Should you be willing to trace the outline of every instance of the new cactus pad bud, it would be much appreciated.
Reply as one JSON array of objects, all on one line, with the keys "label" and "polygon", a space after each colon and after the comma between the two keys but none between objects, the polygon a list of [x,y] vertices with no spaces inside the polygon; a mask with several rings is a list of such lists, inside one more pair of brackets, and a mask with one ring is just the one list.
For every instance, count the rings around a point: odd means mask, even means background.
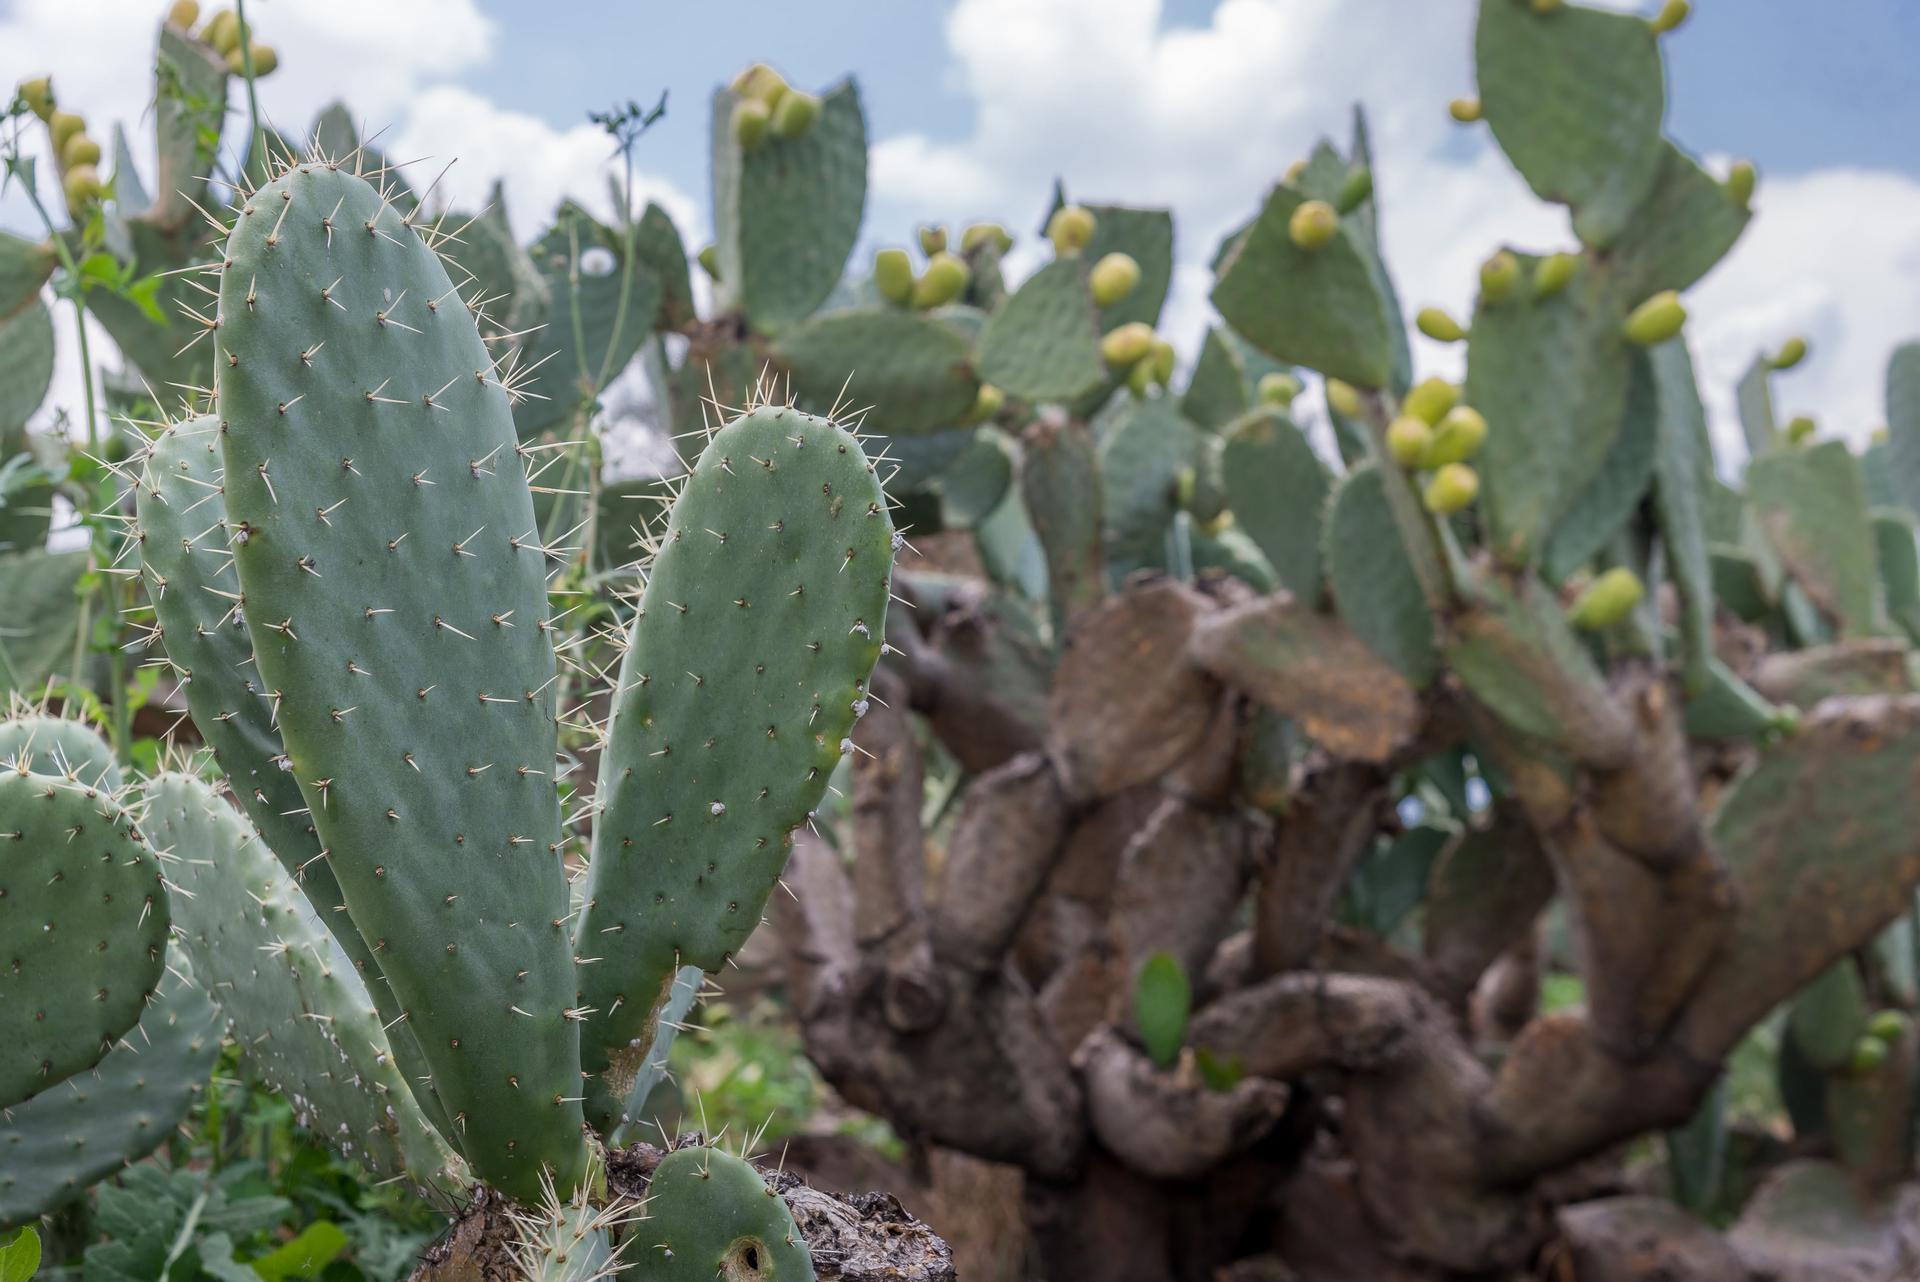
[{"label": "new cactus pad bud", "polygon": [[1082,206],[1063,206],[1053,214],[1048,223],[1047,234],[1059,255],[1078,253],[1091,241],[1097,226],[1095,215]]},{"label": "new cactus pad bud", "polygon": [[1154,380],[1163,385],[1169,385],[1175,371],[1176,353],[1171,343],[1156,337],[1150,348]]},{"label": "new cactus pad bud", "polygon": [[764,140],[769,128],[771,114],[765,103],[755,98],[745,98],[735,104],[731,120],[733,136],[737,144],[745,151],[755,150]]},{"label": "new cactus pad bud", "polygon": [[1904,1012],[1894,1009],[1885,1009],[1875,1013],[1866,1024],[1866,1034],[1887,1043],[1895,1042],[1904,1036],[1908,1025],[1908,1017]]},{"label": "new cactus pad bud", "polygon": [[1644,301],[1629,314],[1622,331],[1627,340],[1639,346],[1652,346],[1667,341],[1679,333],[1686,321],[1686,312],[1676,290],[1662,290]]},{"label": "new cactus pad bud", "polygon": [[1511,297],[1519,283],[1521,269],[1518,259],[1511,253],[1502,249],[1484,261],[1480,268],[1480,285],[1482,301],[1491,304],[1497,304]]},{"label": "new cactus pad bud", "polygon": [[1289,236],[1294,245],[1304,250],[1313,251],[1324,247],[1333,240],[1338,231],[1339,217],[1331,204],[1318,200],[1308,200],[1298,206],[1290,217],[1288,225]]},{"label": "new cactus pad bud", "polygon": [[198,0],[175,0],[168,13],[167,20],[173,26],[181,30],[190,30],[198,20],[200,11]]},{"label": "new cactus pad bud", "polygon": [[1847,1066],[1851,1074],[1864,1076],[1877,1070],[1885,1063],[1889,1050],[1887,1042],[1870,1034],[1864,1034],[1855,1041]]},{"label": "new cactus pad bud", "polygon": [[1478,122],[1482,117],[1482,109],[1480,101],[1477,97],[1458,97],[1451,100],[1448,107],[1449,114],[1454,121],[1464,124]]},{"label": "new cactus pad bud", "polygon": [[1437,426],[1440,421],[1458,402],[1459,392],[1454,385],[1436,376],[1424,380],[1409,390],[1402,403],[1402,412],[1419,417],[1431,426]]},{"label": "new cactus pad bud", "polygon": [[1100,348],[1102,358],[1110,367],[1132,366],[1150,353],[1156,337],[1151,327],[1143,322],[1130,322],[1114,328],[1101,339]]},{"label": "new cactus pad bud", "polygon": [[1570,284],[1580,265],[1580,256],[1570,252],[1562,252],[1543,257],[1536,265],[1533,280],[1533,295],[1536,300],[1546,300],[1560,293]]},{"label": "new cactus pad bud", "polygon": [[803,136],[813,125],[820,114],[821,102],[817,96],[796,90],[791,90],[781,96],[773,110],[771,125],[774,136],[783,140],[789,140]]},{"label": "new cactus pad bud", "polygon": [[1448,411],[1435,428],[1431,443],[1422,462],[1423,467],[1431,469],[1450,463],[1467,462],[1477,454],[1485,440],[1488,428],[1483,416],[1469,406],[1459,405]]},{"label": "new cactus pad bud", "polygon": [[74,167],[67,171],[63,180],[63,187],[69,212],[76,217],[88,206],[103,197],[105,190],[95,166],[88,164]]},{"label": "new cactus pad bud", "polygon": [[60,154],[63,167],[69,169],[82,165],[97,165],[102,153],[98,142],[82,131],[68,139]]},{"label": "new cactus pad bud", "polygon": [[1005,398],[1004,392],[996,386],[986,383],[981,383],[974,405],[966,420],[971,423],[979,423],[995,418],[1004,406]]},{"label": "new cactus pad bud", "polygon": [[993,223],[977,223],[968,226],[963,233],[961,241],[963,253],[970,253],[983,244],[992,244],[998,253],[1004,254],[1013,247],[1013,239],[1001,224]]},{"label": "new cactus pad bud", "polygon": [[1325,384],[1325,393],[1328,406],[1331,411],[1349,419],[1358,418],[1362,410],[1362,404],[1359,392],[1349,384],[1341,380],[1328,378]]},{"label": "new cactus pad bud", "polygon": [[1412,470],[1420,467],[1432,442],[1433,430],[1424,420],[1412,415],[1400,415],[1389,424],[1386,435],[1388,451],[1396,463],[1404,469]]},{"label": "new cactus pad bud", "polygon": [[1731,165],[1725,184],[1725,190],[1734,203],[1742,208],[1746,208],[1750,203],[1757,185],[1757,169],[1750,161],[1742,160]]},{"label": "new cactus pad bud", "polygon": [[929,259],[946,250],[948,243],[948,233],[942,225],[925,225],[918,229],[918,240],[923,253]]},{"label": "new cactus pad bud", "polygon": [[1479,480],[1477,473],[1466,464],[1454,463],[1438,469],[1429,480],[1423,492],[1423,502],[1428,511],[1440,516],[1451,516],[1469,507],[1478,496]]},{"label": "new cactus pad bud", "polygon": [[957,256],[943,250],[933,255],[919,280],[915,282],[911,297],[912,306],[923,310],[944,305],[957,299],[965,289],[971,273],[965,262]]},{"label": "new cactus pad bud", "polygon": [[1089,281],[1093,298],[1097,305],[1104,307],[1120,302],[1131,294],[1137,286],[1141,275],[1139,264],[1128,254],[1116,252],[1105,255],[1094,266],[1089,276]]},{"label": "new cactus pad bud", "polygon": [[54,101],[50,77],[41,76],[20,81],[16,92],[37,118],[45,122],[52,116]]},{"label": "new cactus pad bud", "polygon": [[54,111],[47,121],[54,150],[56,155],[63,154],[66,144],[74,137],[83,133],[85,129],[85,119],[76,113],[60,111]]},{"label": "new cactus pad bud", "polygon": [[1691,0],[1666,0],[1656,15],[1650,21],[1650,27],[1656,35],[1671,32],[1683,24],[1691,14]]},{"label": "new cactus pad bud", "polygon": [[910,258],[906,251],[898,248],[889,248],[877,251],[874,258],[872,277],[876,290],[883,299],[898,306],[904,306],[910,302],[914,289],[914,274]]},{"label": "new cactus pad bud", "polygon": [[1615,567],[1598,576],[1580,593],[1568,611],[1568,620],[1574,627],[1588,631],[1601,631],[1614,627],[1626,619],[1642,599],[1644,588],[1638,576],[1625,567]]},{"label": "new cactus pad bud", "polygon": [[1444,310],[1438,307],[1429,306],[1420,309],[1416,316],[1416,325],[1422,334],[1438,342],[1451,343],[1462,341],[1467,337],[1467,331]]},{"label": "new cactus pad bud", "polygon": [[231,10],[222,10],[211,18],[204,29],[201,38],[223,57],[238,48],[240,43],[240,29],[237,14]]},{"label": "new cactus pad bud", "polygon": [[1336,198],[1336,207],[1341,214],[1350,212],[1371,196],[1373,189],[1373,176],[1370,166],[1359,166],[1350,171],[1343,181]]},{"label": "new cactus pad bud", "polygon": [[1286,371],[1273,371],[1261,376],[1257,386],[1257,395],[1260,403],[1280,407],[1288,406],[1300,393],[1302,386],[1298,377]]},{"label": "new cactus pad bud", "polygon": [[1817,424],[1812,417],[1805,415],[1797,415],[1790,419],[1783,430],[1786,438],[1790,443],[1798,444],[1808,441],[1814,437],[1817,431]]},{"label": "new cactus pad bud", "polygon": [[1785,371],[1794,368],[1804,360],[1808,353],[1808,344],[1804,338],[1797,336],[1788,339],[1770,359],[1771,367],[1777,371]]},{"label": "new cactus pad bud", "polygon": [[696,257],[698,262],[711,278],[717,281],[720,276],[716,244],[708,244],[699,251]]}]

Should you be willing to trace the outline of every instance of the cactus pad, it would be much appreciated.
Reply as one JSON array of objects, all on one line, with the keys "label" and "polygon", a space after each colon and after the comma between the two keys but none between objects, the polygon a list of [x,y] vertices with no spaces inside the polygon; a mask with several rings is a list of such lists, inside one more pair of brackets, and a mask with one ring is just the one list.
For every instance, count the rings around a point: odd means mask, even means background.
[{"label": "cactus pad", "polygon": [[1152,326],[1157,323],[1171,283],[1173,268],[1174,230],[1171,214],[1167,210],[1111,205],[1087,205],[1096,220],[1094,235],[1079,255],[1083,263],[1094,264],[1109,253],[1126,253],[1140,268],[1140,280],[1124,298],[1099,310],[1099,327],[1103,333],[1123,323],[1139,321]]},{"label": "cactus pad", "polygon": [[51,247],[7,232],[0,232],[0,321],[11,319],[38,299],[40,289],[50,278],[58,260]]},{"label": "cactus pad", "polygon": [[1753,459],[1747,470],[1748,497],[1754,517],[1796,583],[1845,636],[1864,636],[1876,630],[1877,584],[1872,531],[1868,522],[1864,482],[1858,461],[1843,442],[1831,441],[1806,448],[1780,451]]},{"label": "cactus pad", "polygon": [[1704,688],[1712,650],[1713,588],[1706,539],[1706,505],[1714,478],[1711,446],[1690,358],[1684,341],[1672,340],[1646,353],[1642,366],[1652,377],[1657,444],[1654,462],[1654,512],[1662,542],[1666,570],[1680,596],[1679,620],[1686,685],[1690,691]]},{"label": "cactus pad", "polygon": [[104,739],[84,724],[71,719],[36,713],[25,713],[0,722],[0,763],[8,763],[36,774],[62,776],[109,793],[116,793],[123,783],[120,769]]},{"label": "cactus pad", "polygon": [[737,1282],[811,1282],[815,1275],[808,1249],[786,1205],[745,1161],[717,1149],[691,1145],[668,1154],[654,1171],[649,1187],[645,1222],[636,1230],[644,1253],[636,1258],[639,1273],[656,1282]]},{"label": "cactus pad", "polygon": [[1577,494],[1548,537],[1541,555],[1541,571],[1550,582],[1563,582],[1605,548],[1640,505],[1652,480],[1657,442],[1657,411],[1652,380],[1643,363],[1637,363],[1621,425],[1598,471]]},{"label": "cactus pad", "polygon": [[1270,407],[1257,409],[1224,430],[1225,444],[1222,466],[1226,491],[1236,522],[1261,550],[1285,587],[1301,600],[1312,604],[1319,595],[1322,568],[1320,529],[1330,485],[1326,470],[1300,428],[1284,412]]},{"label": "cactus pad", "polygon": [[1888,444],[1900,501],[1920,516],[1920,341],[1905,343],[1895,350],[1890,358],[1886,379],[1886,404],[1889,435]]},{"label": "cactus pad", "polygon": [[1370,462],[1348,472],[1336,489],[1326,517],[1324,562],[1340,616],[1365,645],[1420,689],[1433,679],[1440,667],[1433,620],[1405,547],[1396,532],[1378,465]]},{"label": "cactus pad", "polygon": [[54,369],[55,342],[52,318],[45,304],[36,298],[14,316],[0,322],[0,433],[23,427],[45,399]]},{"label": "cactus pad", "polygon": [[1647,199],[1612,246],[1609,268],[1618,275],[1628,296],[1641,299],[1664,289],[1684,290],[1701,278],[1733,247],[1752,216],[1749,210],[1732,199],[1722,185],[1670,141],[1661,142],[1659,168]]},{"label": "cactus pad", "polygon": [[1012,395],[1032,401],[1070,401],[1094,391],[1107,376],[1099,351],[1100,327],[1082,260],[1068,257],[1046,265],[1025,281],[1009,300],[989,318],[978,338],[975,361],[980,378]]},{"label": "cactus pad", "polygon": [[971,412],[980,386],[968,365],[970,346],[967,336],[932,316],[873,305],[824,313],[787,332],[774,346],[775,358],[791,372],[794,393],[800,402],[823,413],[843,405],[876,431],[898,437],[955,427]]}]

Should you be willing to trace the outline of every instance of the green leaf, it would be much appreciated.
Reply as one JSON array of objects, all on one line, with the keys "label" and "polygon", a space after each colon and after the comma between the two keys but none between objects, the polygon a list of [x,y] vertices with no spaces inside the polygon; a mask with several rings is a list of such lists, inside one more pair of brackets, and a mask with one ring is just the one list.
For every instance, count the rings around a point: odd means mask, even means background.
[{"label": "green leaf", "polygon": [[0,1282],[28,1282],[35,1274],[41,1260],[41,1244],[36,1231],[31,1227],[23,1227],[8,1241],[0,1245]]},{"label": "green leaf", "polygon": [[1187,977],[1177,959],[1167,952],[1156,952],[1147,958],[1136,979],[1134,997],[1135,1019],[1148,1055],[1157,1066],[1163,1069],[1173,1066],[1183,1043],[1191,1006],[1191,991]]}]

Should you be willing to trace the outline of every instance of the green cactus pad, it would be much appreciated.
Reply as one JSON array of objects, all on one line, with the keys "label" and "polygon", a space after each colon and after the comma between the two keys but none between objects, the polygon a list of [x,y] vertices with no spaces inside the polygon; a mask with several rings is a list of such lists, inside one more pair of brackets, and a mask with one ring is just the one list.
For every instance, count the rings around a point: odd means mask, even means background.
[{"label": "green cactus pad", "polygon": [[986,519],[1008,494],[1014,479],[1015,449],[1006,434],[992,427],[983,427],[975,432],[966,450],[938,475],[936,485],[940,498],[942,525],[948,529],[970,529]]},{"label": "green cactus pad", "polygon": [[678,230],[667,212],[656,202],[649,202],[634,229],[634,250],[637,261],[648,267],[661,285],[662,295],[656,322],[663,327],[681,327],[696,319],[688,258]]},{"label": "green cactus pad", "polygon": [[1711,446],[1689,354],[1683,340],[1675,339],[1648,351],[1635,365],[1650,375],[1653,386],[1657,447],[1654,462],[1654,512],[1662,542],[1665,569],[1680,597],[1679,621],[1686,686],[1690,692],[1704,688],[1707,664],[1712,655],[1714,594],[1706,537],[1706,498],[1715,482]]},{"label": "green cactus pad", "polygon": [[955,427],[968,417],[980,387],[969,367],[970,342],[966,336],[934,317],[886,306],[865,306],[823,313],[786,332],[773,346],[774,357],[791,373],[794,394],[800,403],[822,414],[839,406],[842,413],[863,417],[863,425],[890,436],[907,436]]},{"label": "green cactus pad", "polygon": [[1780,432],[1774,416],[1770,387],[1771,362],[1763,355],[1756,357],[1736,385],[1736,407],[1749,453],[1755,456],[1771,451],[1780,443]]},{"label": "green cactus pad", "polygon": [[1082,263],[1093,264],[1109,253],[1124,253],[1133,258],[1140,268],[1140,278],[1134,289],[1122,299],[1099,310],[1099,329],[1104,333],[1119,325],[1136,321],[1152,325],[1157,323],[1171,283],[1173,268],[1174,229],[1171,214],[1165,210],[1112,205],[1087,205],[1096,218],[1094,236],[1080,253]]},{"label": "green cactus pad", "polygon": [[[470,218],[449,214],[440,223],[451,234],[445,246],[448,258],[473,279],[464,294],[484,307],[483,334],[497,342],[509,335],[523,335],[517,341],[525,344],[531,341],[523,332],[548,321],[553,292],[529,253],[514,239],[504,208],[504,197],[497,184],[486,212]],[[553,323],[571,326],[570,317],[557,317]]]},{"label": "green cactus pad", "polygon": [[1743,621],[1760,622],[1770,614],[1777,604],[1777,591],[1768,585],[1767,578],[1755,557],[1746,550],[1732,545],[1713,543],[1708,545],[1707,551],[1714,598]]},{"label": "green cactus pad", "polygon": [[37,774],[65,777],[108,793],[118,793],[124,779],[108,744],[91,727],[73,719],[28,712],[0,722],[0,761]]},{"label": "green cactus pad", "polygon": [[58,261],[52,247],[0,230],[0,321],[9,320],[38,299],[41,287],[49,280]]},{"label": "green cactus pad", "polygon": [[0,1228],[26,1223],[85,1192],[86,1188],[127,1163],[140,1160],[167,1140],[202,1093],[220,1051],[224,1018],[198,985],[176,943],[170,951],[156,994],[136,1025],[92,1070],[77,1074],[0,1113]]},{"label": "green cactus pad", "polygon": [[1752,217],[1750,211],[1730,199],[1722,184],[1671,142],[1661,141],[1660,164],[1648,198],[1615,240],[1610,252],[1609,267],[1621,280],[1624,295],[1642,299],[1665,289],[1684,290],[1707,274],[1731,249]]},{"label": "green cactus pad", "polygon": [[1288,228],[1290,218],[1307,197],[1297,189],[1282,184],[1272,190],[1258,218],[1222,264],[1210,298],[1223,317],[1253,345],[1280,361],[1299,364],[1363,388],[1385,387],[1393,371],[1392,320],[1367,253],[1352,224],[1343,222],[1332,242],[1317,250],[1304,250],[1292,243]]},{"label": "green cactus pad", "polygon": [[1181,400],[1181,412],[1203,430],[1219,431],[1245,413],[1253,404],[1254,394],[1237,347],[1222,327],[1214,326],[1209,329]]},{"label": "green cactus pad", "polygon": [[0,690],[24,691],[37,697],[46,678],[63,670],[71,659],[81,603],[76,590],[91,561],[87,551],[53,552],[38,549],[0,556],[0,600],[8,603],[10,619],[16,620],[0,638]]},{"label": "green cactus pad", "polygon": [[1876,548],[1876,560],[1887,616],[1912,639],[1920,638],[1920,551],[1916,547],[1916,531],[1914,519],[1905,508],[1880,508],[1869,512]]},{"label": "green cactus pad", "polygon": [[168,900],[158,859],[146,849],[133,817],[103,791],[17,767],[0,770],[0,1048],[0,1108],[11,1106],[94,1066],[138,1021],[162,974],[168,922]]},{"label": "green cactus pad", "polygon": [[1690,736],[1714,739],[1757,739],[1782,727],[1785,715],[1781,709],[1766,700],[1716,658],[1709,656],[1701,685],[1689,694],[1685,712],[1685,729]]},{"label": "green cactus pad", "polygon": [[829,421],[787,408],[762,407],[734,420],[712,437],[672,510],[622,665],[607,747],[602,754],[592,861],[575,945],[588,1020],[584,1043],[596,1124],[607,1131],[652,1038],[655,1015],[675,969],[689,964],[716,971],[753,931],[786,859],[791,833],[817,805],[866,699],[866,681],[881,650],[890,580],[893,531],[879,483],[855,439]]},{"label": "green cactus pad", "polygon": [[1181,473],[1194,469],[1205,436],[1184,419],[1170,396],[1147,400],[1125,402],[1110,421],[1098,445],[1104,543],[1109,577],[1116,582],[1136,568],[1164,565],[1164,537],[1178,509]]},{"label": "green cactus pad", "polygon": [[241,815],[199,780],[165,773],[146,785],[147,825],[154,843],[172,852],[180,894],[174,918],[199,980],[232,1022],[237,1043],[269,1084],[292,1103],[301,1125],[380,1178],[407,1176],[419,1185],[455,1189],[464,1182],[459,1162],[424,1117],[392,1056],[382,1019],[361,980],[284,870]]},{"label": "green cactus pad", "polygon": [[1790,1009],[1788,1027],[1803,1056],[1821,1070],[1836,1070],[1845,1066],[1872,1012],[1856,961],[1847,956],[1830,967],[1795,996]]},{"label": "green cactus pad", "polygon": [[1099,351],[1101,329],[1086,279],[1086,267],[1080,258],[1067,258],[1046,265],[1027,280],[987,322],[977,340],[974,363],[981,379],[1026,400],[1065,402],[1085,396],[1101,385],[1108,375]]},{"label": "green cactus pad", "polygon": [[[1483,508],[1495,554],[1514,563],[1524,563],[1537,550],[1584,489],[1603,468],[1624,420],[1629,382],[1628,348],[1620,335],[1621,312],[1588,265],[1567,288],[1545,300],[1535,300],[1525,291],[1496,305],[1477,305],[1469,337],[1465,399],[1485,417],[1491,431],[1475,464],[1483,480]],[[1537,259],[1516,253],[1529,272]],[[1514,7],[1508,0],[1487,7]]]},{"label": "green cactus pad", "polygon": [[1588,244],[1606,246],[1627,226],[1655,183],[1663,154],[1661,128],[1665,102],[1663,70],[1656,37],[1647,21],[1631,14],[1604,12],[1567,3],[1544,15],[1516,0],[1482,0],[1474,44],[1481,110],[1498,144],[1538,196],[1574,208],[1576,233]]},{"label": "green cactus pad", "polygon": [[1842,441],[1829,441],[1812,447],[1775,452],[1752,460],[1746,474],[1749,504],[1756,521],[1798,585],[1844,636],[1869,636],[1877,626],[1877,584],[1873,536],[1868,522],[1864,483],[1857,460]]},{"label": "green cactus pad", "polygon": [[1377,464],[1369,462],[1348,473],[1336,488],[1327,513],[1323,558],[1340,617],[1363,643],[1419,689],[1431,682],[1440,668],[1434,625],[1418,580],[1396,528]]},{"label": "green cactus pad", "polygon": [[1557,601],[1538,580],[1528,576],[1511,588],[1488,578],[1475,585],[1482,604],[1461,617],[1443,647],[1445,658],[1466,689],[1515,732],[1546,744],[1573,748],[1588,741],[1596,726],[1605,726],[1616,713],[1592,659],[1568,625]]},{"label": "green cactus pad", "polygon": [[1055,640],[1064,639],[1073,620],[1100,602],[1106,594],[1103,547],[1102,470],[1091,433],[1084,424],[1071,420],[1058,425],[1038,421],[1025,433],[1020,480],[1022,501],[1047,560],[1048,597]]},{"label": "green cactus pad", "polygon": [[1886,380],[1886,403],[1889,434],[1888,443],[1899,500],[1920,516],[1920,340],[1897,347],[1890,357]]},{"label": "green cactus pad", "polygon": [[17,314],[0,323],[0,432],[23,427],[45,399],[53,375],[55,347],[52,317],[44,303],[36,298]]},{"label": "green cactus pad", "polygon": [[670,990],[657,1016],[652,1042],[621,1106],[621,1117],[628,1119],[608,1133],[605,1140],[610,1149],[640,1138],[643,1129],[658,1122],[645,1114],[645,1105],[657,1086],[669,1079],[671,1049],[684,1022],[696,1003],[705,982],[705,973],[699,966],[686,966],[675,972]]},{"label": "green cactus pad", "polygon": [[226,116],[229,70],[224,59],[203,43],[164,23],[159,32],[155,77],[163,88],[154,98],[153,109],[156,130],[158,163],[154,202],[143,214],[157,225],[190,230],[189,240],[199,240],[199,232],[190,229],[199,219],[189,200],[211,209],[214,203],[208,199],[209,177],[215,171],[223,122]]},{"label": "green cactus pad", "polygon": [[1189,551],[1196,578],[1213,570],[1240,580],[1259,594],[1280,590],[1281,584],[1277,574],[1257,545],[1238,528],[1229,525],[1214,532],[1194,527],[1188,531]]},{"label": "green cactus pad", "polygon": [[1631,380],[1622,424],[1599,470],[1579,492],[1549,534],[1541,553],[1541,571],[1550,582],[1562,582],[1604,549],[1639,506],[1652,481],[1657,444],[1655,393],[1650,375],[1642,367]]},{"label": "green cactus pad", "polygon": [[301,165],[249,197],[228,240],[218,335],[225,496],[250,636],[293,769],[359,930],[374,948],[433,1070],[433,1087],[476,1174],[517,1198],[537,1198],[543,1167],[568,1189],[583,1171],[573,969],[554,786],[554,662],[546,619],[544,559],[507,402],[473,322],[437,257],[365,181],[323,165]]},{"label": "green cactus pad", "polygon": [[754,1279],[758,1282],[811,1282],[815,1275],[808,1249],[787,1207],[748,1163],[715,1148],[690,1146],[668,1154],[655,1170],[649,1186],[645,1222],[636,1230],[643,1253],[634,1259],[640,1274],[655,1282],[706,1282]]},{"label": "green cactus pad", "polygon": [[730,118],[738,95],[724,88],[714,94],[712,144],[713,205],[721,287],[762,333],[777,334],[805,320],[829,297],[841,278],[863,219],[867,182],[867,131],[857,86],[848,80],[823,96],[818,121],[804,135],[743,151],[733,135]]},{"label": "green cactus pad", "polygon": [[1318,598],[1321,582],[1321,522],[1332,482],[1303,432],[1282,410],[1263,406],[1252,411],[1224,430],[1225,446],[1221,462],[1225,488],[1237,524],[1260,549],[1282,583],[1295,596],[1310,605]]}]

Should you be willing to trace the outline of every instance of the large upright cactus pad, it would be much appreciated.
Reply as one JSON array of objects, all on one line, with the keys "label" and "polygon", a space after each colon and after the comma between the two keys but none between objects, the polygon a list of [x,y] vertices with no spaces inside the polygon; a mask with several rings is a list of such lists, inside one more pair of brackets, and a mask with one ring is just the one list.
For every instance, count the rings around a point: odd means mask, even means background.
[{"label": "large upright cactus pad", "polygon": [[364,180],[319,163],[287,171],[248,197],[228,241],[217,331],[225,495],[249,631],[292,766],[358,928],[377,952],[433,1070],[435,1089],[476,1172],[515,1197],[535,1198],[543,1166],[569,1188],[583,1169],[573,971],[553,778],[555,665],[548,633],[543,551],[503,389],[466,307],[421,235]]}]

